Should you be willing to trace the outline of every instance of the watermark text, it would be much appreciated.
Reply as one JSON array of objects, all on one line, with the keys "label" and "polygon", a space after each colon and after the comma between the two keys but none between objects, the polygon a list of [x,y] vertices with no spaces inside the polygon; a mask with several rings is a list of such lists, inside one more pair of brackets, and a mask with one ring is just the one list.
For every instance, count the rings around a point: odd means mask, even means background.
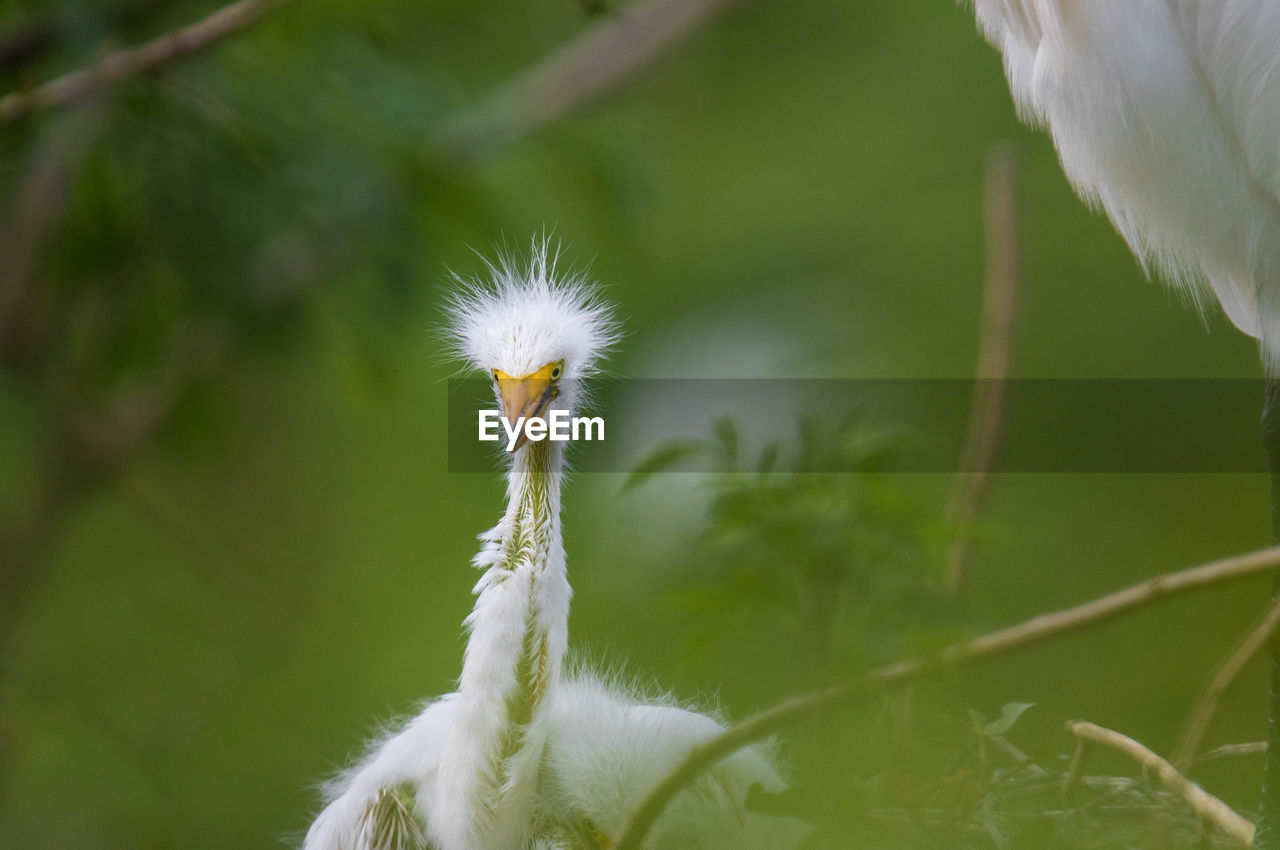
[{"label": "watermark text", "polygon": [[559,442],[584,440],[591,441],[604,441],[605,425],[603,417],[573,417],[568,410],[552,410],[548,417],[519,417],[513,424],[497,410],[481,410],[478,414],[478,440],[486,442],[497,442],[505,438],[508,452],[513,450],[522,432],[529,441],[538,442],[544,440]]}]

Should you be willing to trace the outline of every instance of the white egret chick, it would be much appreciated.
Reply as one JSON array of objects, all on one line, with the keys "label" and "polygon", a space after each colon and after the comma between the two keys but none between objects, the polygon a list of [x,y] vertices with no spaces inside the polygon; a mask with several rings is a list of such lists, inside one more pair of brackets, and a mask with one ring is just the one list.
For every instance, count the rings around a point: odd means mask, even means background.
[{"label": "white egret chick", "polygon": [[[644,793],[695,745],[723,731],[715,719],[660,702],[644,702],[625,690],[586,673],[569,676],[564,671],[570,597],[560,519],[564,443],[520,439],[510,451],[506,508],[499,524],[481,536],[483,546],[473,562],[481,571],[458,690],[434,701],[332,785],[330,802],[308,831],[304,850],[602,850],[611,846]],[[491,267],[490,283],[466,283],[451,305],[453,340],[460,356],[491,378],[502,413],[510,422],[560,409],[574,411],[583,399],[583,385],[618,334],[609,310],[583,276],[557,278],[546,241],[536,244],[527,268],[505,260]],[[773,793],[786,787],[762,753],[748,748],[727,759],[677,798],[650,835],[645,847],[741,850],[790,847],[805,835],[795,822],[746,812],[745,799],[754,785]]]}]

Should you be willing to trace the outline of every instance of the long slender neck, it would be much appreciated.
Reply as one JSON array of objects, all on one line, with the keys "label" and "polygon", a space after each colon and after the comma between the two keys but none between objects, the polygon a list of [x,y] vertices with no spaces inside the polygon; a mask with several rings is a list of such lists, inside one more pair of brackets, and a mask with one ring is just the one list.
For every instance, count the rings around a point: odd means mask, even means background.
[{"label": "long slender neck", "polygon": [[537,771],[545,739],[544,722],[549,688],[558,680],[567,642],[567,622],[570,596],[560,526],[561,447],[548,441],[530,443],[516,453],[508,479],[508,506],[500,524],[481,537],[485,544],[473,563],[486,571],[476,587],[477,602],[466,622],[470,632],[458,693],[458,720],[441,771],[440,816],[432,819],[433,827],[442,826],[442,845],[497,850],[525,845],[531,817]]}]

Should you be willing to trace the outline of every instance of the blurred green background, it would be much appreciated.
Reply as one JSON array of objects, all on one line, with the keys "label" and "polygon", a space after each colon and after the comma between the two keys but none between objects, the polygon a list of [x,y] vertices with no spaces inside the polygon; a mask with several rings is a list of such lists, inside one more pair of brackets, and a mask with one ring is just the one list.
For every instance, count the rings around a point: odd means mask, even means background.
[{"label": "blurred green background", "polygon": [[[78,109],[48,112],[0,129],[0,184],[4,199],[0,289],[26,281],[0,343],[0,847],[274,847],[301,834],[318,807],[317,782],[350,760],[377,725],[453,687],[475,575],[466,563],[502,506],[499,476],[446,472],[445,380],[456,371],[438,336],[448,269],[475,274],[498,241],[521,245],[547,227],[566,243],[565,258],[607,284],[629,333],[611,368],[628,376],[968,377],[976,357],[983,276],[982,169],[992,142],[1011,138],[1021,154],[1022,283],[1012,369],[1020,377],[1257,377],[1255,346],[1217,314],[1202,318],[1142,272],[1110,225],[1073,196],[1047,139],[1017,122],[996,54],[975,30],[971,10],[948,1],[736,3],[603,96],[541,130],[458,160],[439,155],[437,138],[505,82],[619,10],[561,0],[473,3],[454,0],[288,3],[227,43],[120,85]],[[686,697],[716,700],[738,718],[841,673],[794,616],[747,606],[709,631],[690,583],[709,541],[704,511],[713,491],[686,474],[661,475],[628,490],[618,474],[574,478],[563,507],[574,599],[572,644]],[[1004,475],[992,482],[965,601],[922,623],[906,611],[894,633],[851,631],[849,658],[875,661],[1084,600],[1151,575],[1268,543],[1266,481],[1262,475]],[[1035,702],[1012,737],[1046,761],[1072,750],[1063,721],[1085,717],[1168,753],[1212,666],[1263,607],[1265,578],[1188,597],[961,673],[913,694],[921,724],[909,745],[924,777],[945,774],[951,745],[931,731],[1014,701]],[[4,0],[0,46],[35,28],[48,36],[34,51],[0,53],[4,90],[34,84],[209,13],[217,4],[169,0],[93,3]],[[783,736],[790,776],[827,807],[825,828],[855,836],[861,812],[842,795],[915,795],[875,785],[885,709],[875,704],[832,715]],[[1229,693],[1208,744],[1261,739],[1266,708],[1260,663]],[[1262,762],[1254,756],[1205,768],[1202,782],[1250,814]],[[951,480],[909,475],[876,485],[904,494],[925,529],[940,516]],[[926,531],[913,577],[926,589],[941,584],[941,545]],[[1123,760],[1099,758],[1098,770],[1135,774]],[[935,846],[924,838],[858,846]]]}]

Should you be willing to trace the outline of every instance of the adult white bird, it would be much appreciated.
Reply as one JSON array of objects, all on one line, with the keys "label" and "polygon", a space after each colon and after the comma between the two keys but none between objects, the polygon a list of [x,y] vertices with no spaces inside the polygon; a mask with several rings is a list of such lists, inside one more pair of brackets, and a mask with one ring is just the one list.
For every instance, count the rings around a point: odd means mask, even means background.
[{"label": "adult white bird", "polygon": [[[1101,207],[1146,266],[1153,266],[1203,304],[1215,297],[1235,326],[1258,339],[1268,382],[1263,428],[1272,478],[1272,534],[1280,541],[1280,369],[1280,3],[1275,0],[973,0],[978,20],[990,41],[1002,51],[1007,79],[1022,118],[1049,131],[1067,176],[1085,200]],[[1257,847],[1276,848],[1280,818],[1280,651],[1271,646],[1271,721]]]},{"label": "adult white bird", "polygon": [[[717,720],[661,700],[644,702],[622,687],[587,673],[564,673],[570,591],[561,536],[560,503],[564,463],[562,442],[528,440],[525,432],[510,453],[506,509],[498,525],[481,536],[483,547],[472,563],[485,572],[476,587],[477,601],[466,623],[470,633],[457,691],[433,701],[330,787],[331,800],[308,831],[304,850],[604,850],[618,837],[642,795],[694,746],[723,730]],[[508,421],[579,407],[584,384],[617,334],[609,309],[581,275],[555,279],[554,259],[543,239],[526,269],[505,260],[491,267],[491,283],[465,283],[451,310],[458,354],[492,379],[497,401]],[[749,749],[730,757],[676,800],[648,838],[645,847],[714,848],[777,848],[794,845],[804,835],[795,822],[747,812],[745,800],[753,785],[774,793],[786,787],[762,751]]]},{"label": "adult white bird", "polygon": [[1049,131],[1068,177],[1082,197],[1103,209],[1138,256],[1202,303],[1215,297],[1236,327],[1259,339],[1269,375],[1280,374],[1280,48],[1280,3],[1264,0],[975,0],[976,15],[989,40],[1002,51],[1007,79],[1022,118]]}]

